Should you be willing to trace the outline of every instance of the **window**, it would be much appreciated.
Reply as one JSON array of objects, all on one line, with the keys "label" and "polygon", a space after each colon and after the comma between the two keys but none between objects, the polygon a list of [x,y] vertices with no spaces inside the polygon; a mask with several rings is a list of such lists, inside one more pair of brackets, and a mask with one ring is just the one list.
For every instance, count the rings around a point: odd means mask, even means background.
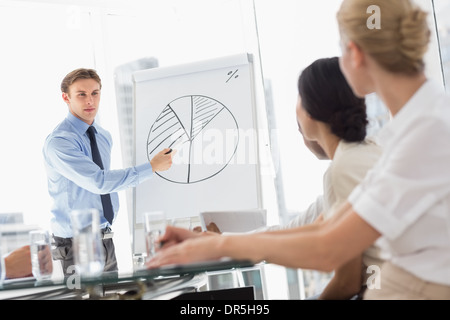
[{"label": "window", "polygon": [[450,1],[446,0],[433,0],[433,4],[435,13],[436,21],[436,26],[439,44],[441,62],[443,77],[444,84],[447,92],[450,92],[450,19],[449,21],[450,13]]}]

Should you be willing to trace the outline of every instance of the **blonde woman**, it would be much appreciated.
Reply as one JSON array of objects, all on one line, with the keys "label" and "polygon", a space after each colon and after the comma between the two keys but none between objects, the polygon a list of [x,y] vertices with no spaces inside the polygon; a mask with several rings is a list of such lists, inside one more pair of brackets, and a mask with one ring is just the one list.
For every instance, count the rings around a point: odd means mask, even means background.
[{"label": "blonde woman", "polygon": [[[341,69],[353,90],[360,97],[375,91],[389,109],[393,120],[382,129],[380,135],[383,151],[380,160],[332,217],[319,224],[312,224],[294,229],[238,236],[200,236],[178,229],[168,229],[163,240],[181,243],[162,250],[148,267],[153,267],[165,264],[216,259],[223,257],[269,262],[294,268],[305,268],[330,271],[341,267],[362,253],[374,243],[380,246],[382,252],[387,259],[380,269],[373,268],[372,278],[364,295],[364,299],[450,299],[450,98],[436,85],[425,76],[423,58],[428,46],[430,34],[426,21],[427,14],[408,0],[344,0],[337,15],[341,37],[343,54],[340,60]],[[367,10],[371,5],[377,5],[381,13],[380,29],[369,29]]]}]

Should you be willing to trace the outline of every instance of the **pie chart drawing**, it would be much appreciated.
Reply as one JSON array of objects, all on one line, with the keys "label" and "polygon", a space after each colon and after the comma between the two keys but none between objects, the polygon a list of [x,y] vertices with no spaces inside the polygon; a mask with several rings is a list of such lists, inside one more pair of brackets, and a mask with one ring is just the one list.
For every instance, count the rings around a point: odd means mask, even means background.
[{"label": "pie chart drawing", "polygon": [[[182,184],[192,184],[212,178],[224,170],[235,155],[239,142],[239,135],[238,124],[234,116],[227,107],[220,102],[210,97],[199,95],[186,95],[172,101],[166,105],[151,127],[147,138],[147,156],[149,160],[157,153],[166,148],[176,147],[177,151],[173,159],[173,164],[169,170],[156,172],[158,176],[170,182]],[[216,141],[205,142],[205,136],[214,137]],[[208,156],[214,156],[213,161],[208,160]],[[181,161],[176,161],[178,156]]]}]

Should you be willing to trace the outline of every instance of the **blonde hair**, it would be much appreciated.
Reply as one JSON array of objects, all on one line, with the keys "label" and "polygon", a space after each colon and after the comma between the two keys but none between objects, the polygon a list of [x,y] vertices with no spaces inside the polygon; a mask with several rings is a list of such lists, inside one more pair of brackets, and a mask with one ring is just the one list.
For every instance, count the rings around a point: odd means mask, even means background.
[{"label": "blonde hair", "polygon": [[[394,73],[400,73],[412,75],[424,71],[424,63],[423,59],[428,47],[430,36],[430,31],[427,24],[427,13],[412,4],[411,0],[344,0],[337,14],[337,18],[342,39],[351,40],[374,59],[379,65],[385,69]],[[381,24],[379,29],[370,29],[367,25],[367,21],[370,16],[367,12],[368,7],[372,5],[377,5],[380,9],[380,18]]]}]

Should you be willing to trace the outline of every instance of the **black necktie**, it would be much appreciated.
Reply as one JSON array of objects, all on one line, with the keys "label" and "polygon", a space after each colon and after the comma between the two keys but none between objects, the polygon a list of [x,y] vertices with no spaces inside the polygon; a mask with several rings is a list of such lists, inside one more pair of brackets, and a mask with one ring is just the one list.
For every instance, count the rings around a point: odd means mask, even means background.
[{"label": "black necktie", "polygon": [[[104,169],[101,158],[99,150],[97,144],[95,134],[95,130],[93,126],[90,126],[87,131],[90,140],[92,156],[93,161],[102,169]],[[104,215],[108,222],[112,225],[114,214],[111,201],[110,194],[101,195],[101,199],[103,208]]]}]

